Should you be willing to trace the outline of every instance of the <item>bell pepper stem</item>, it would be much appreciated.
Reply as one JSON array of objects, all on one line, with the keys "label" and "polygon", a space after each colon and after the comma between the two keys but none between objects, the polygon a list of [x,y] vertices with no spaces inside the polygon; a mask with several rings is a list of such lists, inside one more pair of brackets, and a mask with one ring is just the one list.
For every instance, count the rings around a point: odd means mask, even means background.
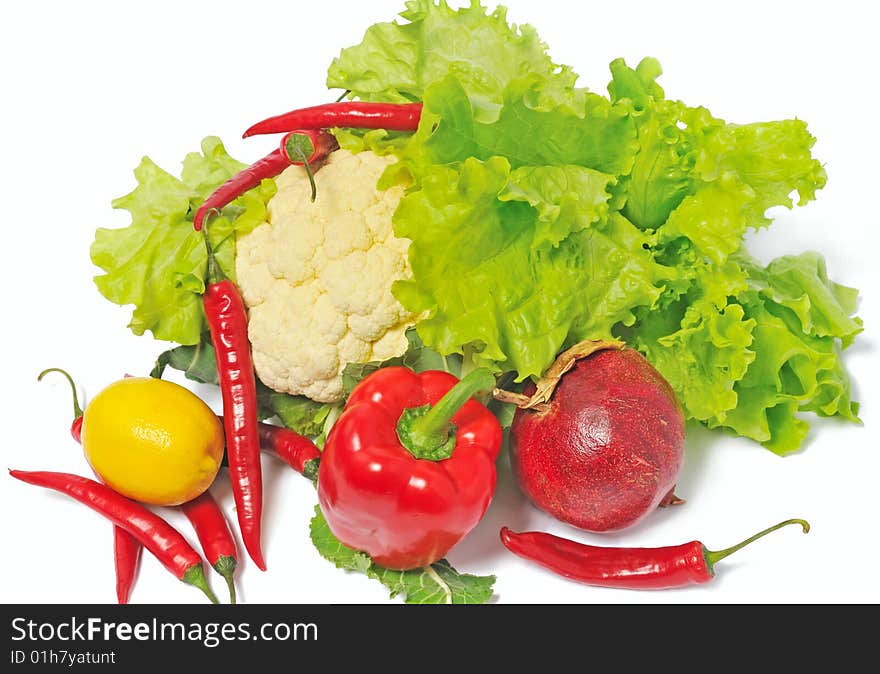
[{"label": "bell pepper stem", "polygon": [[411,421],[408,430],[408,443],[428,452],[444,445],[448,440],[451,419],[466,402],[476,393],[480,391],[493,389],[495,385],[495,376],[487,368],[479,368],[472,371],[462,379],[439,400],[427,413]]},{"label": "bell pepper stem", "polygon": [[704,550],[704,556],[708,565],[711,570],[717,562],[723,559],[756,540],[776,530],[788,525],[795,524],[799,524],[802,528],[804,533],[808,533],[810,529],[809,523],[802,519],[789,519],[763,530],[739,543],[730,547],[717,551]]}]

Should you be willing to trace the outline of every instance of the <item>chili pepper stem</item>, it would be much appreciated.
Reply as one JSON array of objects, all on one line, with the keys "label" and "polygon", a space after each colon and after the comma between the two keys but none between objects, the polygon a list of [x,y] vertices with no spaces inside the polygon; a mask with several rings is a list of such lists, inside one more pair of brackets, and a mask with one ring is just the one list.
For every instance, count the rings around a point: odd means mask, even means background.
[{"label": "chili pepper stem", "polygon": [[314,483],[317,481],[320,462],[320,457],[307,461],[303,466],[302,474]]},{"label": "chili pepper stem", "polygon": [[223,555],[213,564],[213,568],[225,579],[229,592],[231,604],[236,604],[236,591],[233,577],[237,562],[235,558],[227,555]]},{"label": "chili pepper stem", "polygon": [[[451,419],[466,402],[476,393],[483,390],[492,390],[495,385],[495,377],[487,368],[477,368],[463,378],[425,413],[409,414],[413,410],[406,410],[398,423],[398,435],[403,445],[418,458],[433,458],[432,453],[443,448],[450,442],[449,432]],[[451,453],[450,447],[447,453]]]},{"label": "chili pepper stem", "polygon": [[230,604],[235,605],[236,603],[236,592],[235,587],[234,580],[231,574],[229,574],[224,576],[226,581],[229,593],[230,599]]},{"label": "chili pepper stem", "polygon": [[200,564],[195,564],[190,567],[186,571],[181,579],[182,581],[199,589],[204,593],[213,604],[219,604],[219,602],[208,584],[203,568]]},{"label": "chili pepper stem", "polygon": [[210,241],[207,225],[203,229],[205,244],[207,252],[207,259],[206,280],[208,284],[218,283],[226,278],[216,259],[213,246]]},{"label": "chili pepper stem", "polygon": [[83,411],[79,404],[76,387],[71,375],[61,368],[52,367],[44,370],[39,374],[37,380],[41,382],[45,375],[51,372],[57,372],[63,375],[69,383],[71,387],[73,398],[74,419],[83,416]]},{"label": "chili pepper stem", "polygon": [[717,551],[704,550],[704,556],[710,571],[716,563],[756,540],[768,534],[785,526],[793,524],[800,524],[804,533],[808,533],[810,529],[809,523],[802,519],[788,519],[766,529],[730,547]]},{"label": "chili pepper stem", "polygon": [[309,162],[309,158],[315,153],[315,146],[309,136],[303,133],[293,132],[286,136],[283,142],[283,146],[288,157],[292,161],[301,161],[309,179],[311,190],[311,200],[313,203],[316,199],[316,185],[313,171]]}]

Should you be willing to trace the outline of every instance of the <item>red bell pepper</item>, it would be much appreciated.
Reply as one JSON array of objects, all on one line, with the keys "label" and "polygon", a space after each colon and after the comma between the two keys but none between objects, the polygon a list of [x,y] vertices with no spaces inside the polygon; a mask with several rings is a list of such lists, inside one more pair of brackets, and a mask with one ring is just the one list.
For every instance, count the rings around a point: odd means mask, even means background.
[{"label": "red bell pepper", "polygon": [[388,367],[376,371],[356,386],[327,439],[318,473],[319,503],[332,533],[345,545],[368,553],[379,566],[401,570],[426,566],[438,560],[475,527],[486,512],[494,492],[496,480],[495,462],[502,442],[502,430],[496,417],[471,395],[495,387],[494,376],[486,369],[475,370],[461,380],[443,371],[414,372],[404,367]]}]

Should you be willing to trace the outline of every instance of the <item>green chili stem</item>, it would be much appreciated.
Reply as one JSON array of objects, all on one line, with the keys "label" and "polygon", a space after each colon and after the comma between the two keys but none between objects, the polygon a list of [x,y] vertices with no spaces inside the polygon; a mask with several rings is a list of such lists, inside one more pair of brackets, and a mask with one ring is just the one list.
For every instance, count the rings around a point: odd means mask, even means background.
[{"label": "green chili stem", "polygon": [[236,593],[234,581],[234,572],[238,563],[235,558],[227,555],[223,555],[218,558],[213,567],[226,581],[229,592],[231,604],[236,604]]},{"label": "green chili stem", "polygon": [[41,381],[46,374],[50,372],[57,372],[62,374],[68,381],[71,387],[73,398],[74,419],[75,419],[83,415],[83,411],[79,403],[75,384],[71,376],[65,370],[55,367],[44,369],[38,376],[38,381]]},{"label": "green chili stem", "polygon": [[218,283],[226,278],[216,259],[213,247],[209,238],[207,223],[203,228],[204,239],[207,252],[207,268],[206,272],[208,285]]},{"label": "green chili stem", "polygon": [[204,593],[213,604],[219,604],[219,602],[208,584],[203,568],[200,564],[195,564],[189,567],[181,579],[182,581],[199,589]]},{"label": "green chili stem", "polygon": [[711,569],[716,563],[756,540],[776,530],[788,525],[795,524],[801,525],[804,533],[808,533],[810,529],[809,523],[802,519],[790,519],[779,523],[762,531],[735,545],[719,551],[704,551],[705,559]]},{"label": "green chili stem", "polygon": [[233,576],[229,574],[224,577],[228,587],[230,599],[230,604],[236,604],[236,593]]},{"label": "green chili stem", "polygon": [[308,157],[303,149],[302,144],[297,142],[290,142],[296,137],[304,137],[312,148],[309,154],[314,153],[314,147],[309,138],[300,134],[297,134],[288,140],[287,151],[289,156],[294,155],[301,161],[307,174],[311,188],[311,201],[314,202],[316,198],[316,185],[313,172],[309,163]]}]

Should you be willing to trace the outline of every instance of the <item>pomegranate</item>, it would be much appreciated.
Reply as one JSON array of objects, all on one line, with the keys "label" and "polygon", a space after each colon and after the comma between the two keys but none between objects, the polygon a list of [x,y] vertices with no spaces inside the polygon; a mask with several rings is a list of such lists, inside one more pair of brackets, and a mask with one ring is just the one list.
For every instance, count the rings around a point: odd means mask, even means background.
[{"label": "pomegranate", "polygon": [[618,342],[584,342],[563,353],[542,381],[528,385],[513,419],[510,436],[510,460],[518,485],[535,505],[560,520],[587,531],[608,532],[632,526],[661,505],[682,502],[672,493],[684,460],[685,418],[669,382],[639,353]]}]

